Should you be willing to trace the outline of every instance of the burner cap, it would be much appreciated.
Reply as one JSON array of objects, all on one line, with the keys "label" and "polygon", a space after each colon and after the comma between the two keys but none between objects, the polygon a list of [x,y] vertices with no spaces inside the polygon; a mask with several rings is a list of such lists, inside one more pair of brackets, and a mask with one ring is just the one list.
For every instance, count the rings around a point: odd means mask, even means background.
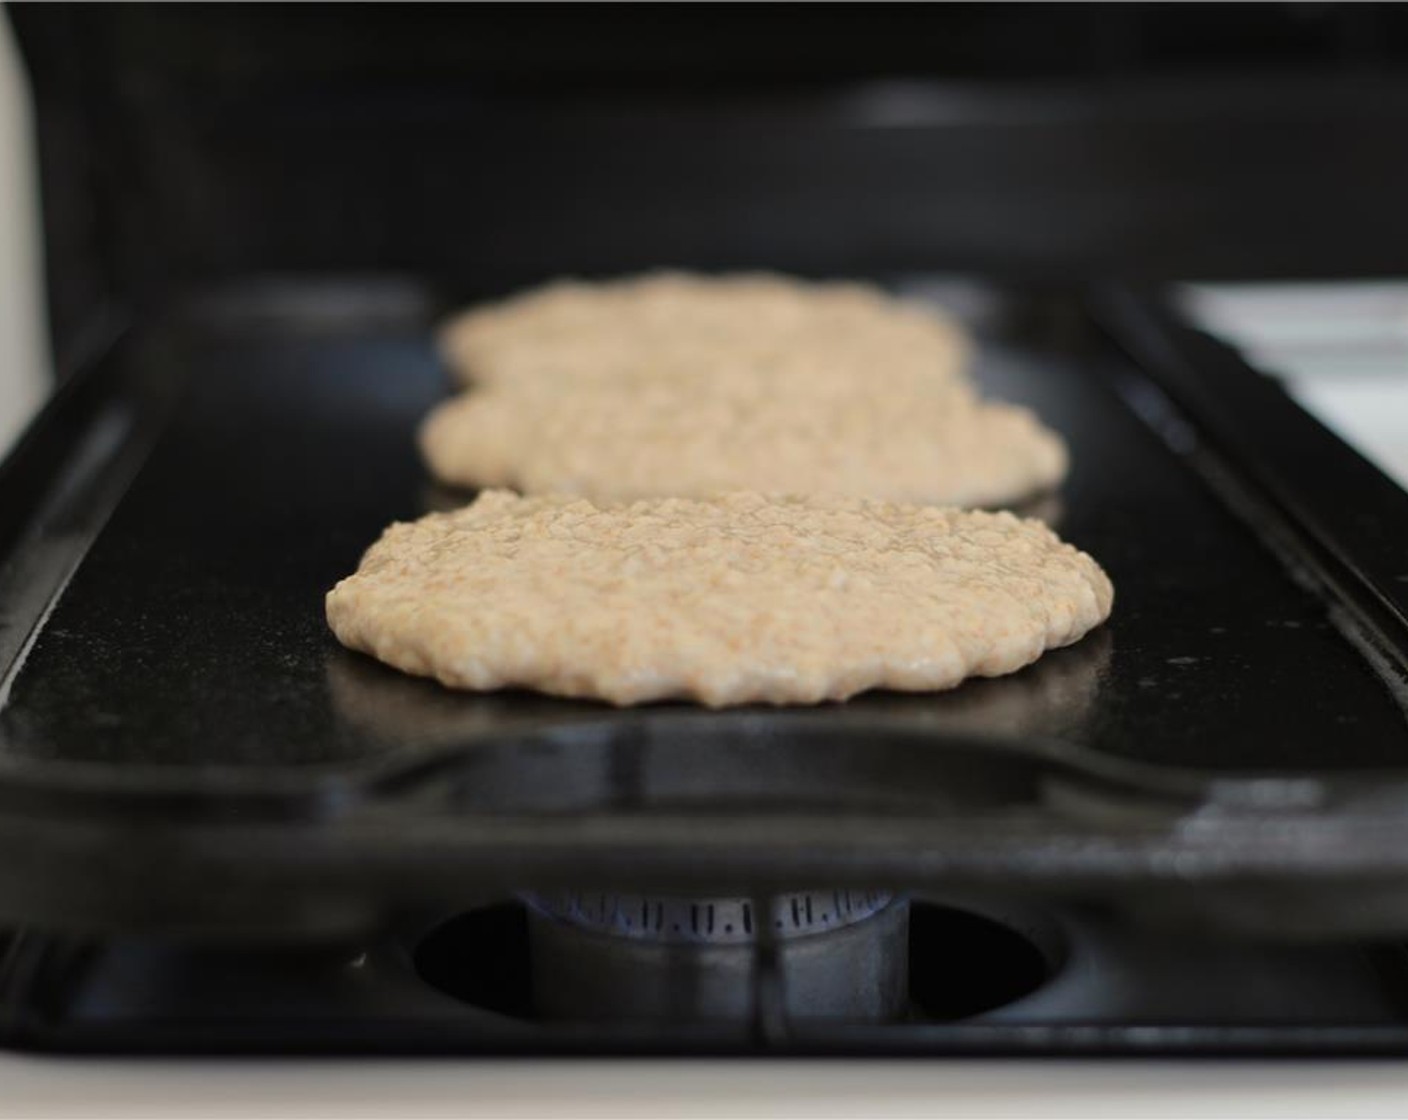
[{"label": "burner cap", "polygon": [[[757,905],[750,899],[579,892],[565,892],[548,896],[527,896],[535,1009],[544,1017],[570,1020],[747,1021],[759,1010],[756,968],[761,950]],[[766,920],[772,928],[782,1013],[790,1017],[885,1021],[902,1015],[907,997],[907,902],[880,891],[835,889],[789,893],[773,897]]]},{"label": "burner cap", "polygon": [[[612,893],[565,892],[548,896],[530,895],[524,898],[528,905],[541,913],[586,931],[644,942],[674,945],[748,945],[758,940],[754,902],[737,898],[706,899]],[[877,914],[893,901],[892,895],[882,891],[837,889],[784,894],[773,898],[772,918],[777,940],[788,940],[845,928]]]}]

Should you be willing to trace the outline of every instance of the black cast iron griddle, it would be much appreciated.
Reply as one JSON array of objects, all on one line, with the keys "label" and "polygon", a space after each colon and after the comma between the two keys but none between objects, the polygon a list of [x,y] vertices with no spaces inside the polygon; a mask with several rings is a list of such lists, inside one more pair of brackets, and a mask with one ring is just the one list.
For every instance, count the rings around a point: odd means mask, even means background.
[{"label": "black cast iron griddle", "polygon": [[124,334],[56,400],[0,475],[0,652],[6,663],[0,734],[0,920],[32,926],[297,938],[354,933],[404,909],[531,888],[615,886],[708,894],[854,885],[1098,898],[1138,915],[1266,935],[1359,935],[1408,929],[1408,758],[1394,544],[1408,540],[1408,498],[1227,352],[1164,321],[1134,298],[1081,303],[1068,297],[1003,297],[978,372],[989,394],[1032,404],[1072,445],[1072,476],[1046,510],[1062,535],[1097,556],[1117,585],[1115,616],[1105,628],[1019,674],[937,695],[878,694],[815,709],[708,712],[677,704],[626,711],[523,694],[457,695],[340,649],[323,622],[323,595],[390,520],[413,518],[442,500],[417,460],[412,431],[446,386],[424,321],[363,297],[358,315],[328,321],[320,299],[285,288]]}]

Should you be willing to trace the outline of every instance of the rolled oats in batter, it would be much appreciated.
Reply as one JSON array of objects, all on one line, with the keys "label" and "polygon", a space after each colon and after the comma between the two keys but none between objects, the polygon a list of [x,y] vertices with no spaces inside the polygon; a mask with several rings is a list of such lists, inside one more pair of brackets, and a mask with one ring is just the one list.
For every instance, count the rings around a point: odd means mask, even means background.
[{"label": "rolled oats in batter", "polygon": [[1068,465],[1064,444],[1023,407],[980,400],[962,380],[939,381],[898,370],[883,370],[870,382],[822,373],[800,365],[780,366],[764,379],[745,369],[721,369],[712,376],[488,387],[448,400],[432,412],[419,432],[422,452],[433,473],[444,482],[470,488],[505,486],[527,493],[568,493],[604,500],[703,495],[730,489],[859,496],[938,504],[1003,506],[1056,486]]},{"label": "rolled oats in batter", "polygon": [[848,282],[809,282],[771,274],[738,274],[713,277],[676,272],[659,272],[608,282],[558,281],[502,301],[475,308],[451,320],[441,333],[441,351],[461,382],[488,385],[551,377],[574,379],[704,376],[722,369],[768,374],[780,365],[795,365],[833,375],[870,380],[877,370],[907,370],[938,378],[961,376],[968,349],[964,331],[933,308],[894,298],[875,286]]},{"label": "rolled oats in batter", "polygon": [[869,285],[839,282],[811,283],[770,275],[700,276],[662,273],[607,283],[560,282],[459,317],[442,334],[443,349],[471,391],[434,409],[420,431],[423,456],[440,481],[467,488],[506,486],[528,493],[571,493],[602,500],[705,495],[726,489],[861,496],[941,504],[1002,505],[1020,502],[1059,483],[1068,465],[1063,442],[1024,408],[981,400],[965,374],[968,346],[962,331],[931,309],[902,302]]},{"label": "rolled oats in batter", "polygon": [[392,526],[327,598],[327,619],[340,641],[409,673],[435,677],[448,686],[477,690],[523,687],[561,696],[598,698],[620,706],[681,697],[715,707],[747,703],[806,704],[845,698],[871,688],[923,691],[951,688],[967,677],[1013,673],[1051,648],[1075,642],[1109,615],[1114,595],[1099,565],[1040,524],[1005,513],[969,512],[854,498],[777,498],[744,491],[700,500],[675,498],[604,506],[563,496],[526,498],[494,490],[462,509]]}]

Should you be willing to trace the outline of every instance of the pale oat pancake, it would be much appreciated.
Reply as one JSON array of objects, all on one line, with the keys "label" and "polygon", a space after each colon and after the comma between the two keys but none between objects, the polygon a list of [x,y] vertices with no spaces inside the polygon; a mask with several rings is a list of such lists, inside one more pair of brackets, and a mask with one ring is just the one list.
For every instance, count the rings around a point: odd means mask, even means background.
[{"label": "pale oat pancake", "polygon": [[1005,513],[970,512],[854,499],[778,498],[739,492],[703,500],[669,499],[603,507],[563,497],[526,498],[491,491],[461,510],[392,526],[366,554],[356,574],[340,582],[327,596],[327,619],[340,641],[407,672],[473,691],[522,686],[554,695],[598,698],[620,705],[683,697],[714,707],[746,703],[801,704],[843,699],[873,687],[922,692],[950,688],[967,677],[1013,673],[1051,648],[1074,642],[1109,615],[1114,591],[1100,566],[1040,524]]},{"label": "pale oat pancake", "polygon": [[969,348],[964,333],[934,310],[895,299],[873,286],[844,282],[813,283],[767,274],[710,277],[659,273],[606,283],[563,281],[461,315],[442,332],[442,349],[472,391],[435,409],[421,430],[421,446],[431,471],[443,482],[462,487],[510,486],[528,493],[572,493],[603,500],[702,495],[730,489],[861,496],[946,504],[999,505],[1021,501],[1058,484],[1067,469],[1064,444],[1023,408],[980,401],[964,373]]},{"label": "pale oat pancake", "polygon": [[812,369],[802,361],[780,364],[764,379],[747,369],[721,369],[710,377],[622,378],[587,383],[537,381],[472,390],[437,407],[419,432],[422,451],[432,472],[443,482],[470,488],[507,486],[529,493],[569,493],[604,500],[704,495],[730,489],[861,496],[935,504],[1004,505],[1051,488],[1063,478],[1068,463],[1063,442],[1021,407],[981,401],[962,380],[936,380],[918,371],[883,370],[870,381]]},{"label": "pale oat pancake", "polygon": [[876,286],[847,282],[809,282],[771,274],[740,274],[710,277],[671,271],[606,282],[558,281],[496,303],[479,306],[452,319],[440,332],[441,352],[461,383],[496,385],[550,377],[578,382],[620,377],[700,377],[722,370],[765,376],[786,365],[867,381],[883,371],[913,372],[936,378],[961,377],[968,350],[965,332],[935,309],[889,296]]}]

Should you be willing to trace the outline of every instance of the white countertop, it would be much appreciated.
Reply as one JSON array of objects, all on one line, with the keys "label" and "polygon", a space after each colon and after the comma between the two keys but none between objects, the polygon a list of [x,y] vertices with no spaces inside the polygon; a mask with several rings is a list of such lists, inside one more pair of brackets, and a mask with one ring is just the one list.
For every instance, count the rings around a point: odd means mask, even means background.
[{"label": "white countertop", "polygon": [[1194,285],[1185,289],[1185,306],[1204,327],[1240,348],[1254,366],[1279,378],[1291,396],[1403,486],[1408,486],[1408,281],[1380,280],[1368,282],[1315,282],[1280,284]]},{"label": "white countertop", "polygon": [[254,1062],[166,1062],[0,1057],[0,1115],[34,1117],[340,1117],[562,1117],[599,1118],[795,1117],[810,1120],[939,1116],[1064,1118],[1147,1117],[1401,1117],[1408,1114],[1408,1062],[1351,1062],[898,1060],[894,1061],[563,1061],[545,1060]]}]

